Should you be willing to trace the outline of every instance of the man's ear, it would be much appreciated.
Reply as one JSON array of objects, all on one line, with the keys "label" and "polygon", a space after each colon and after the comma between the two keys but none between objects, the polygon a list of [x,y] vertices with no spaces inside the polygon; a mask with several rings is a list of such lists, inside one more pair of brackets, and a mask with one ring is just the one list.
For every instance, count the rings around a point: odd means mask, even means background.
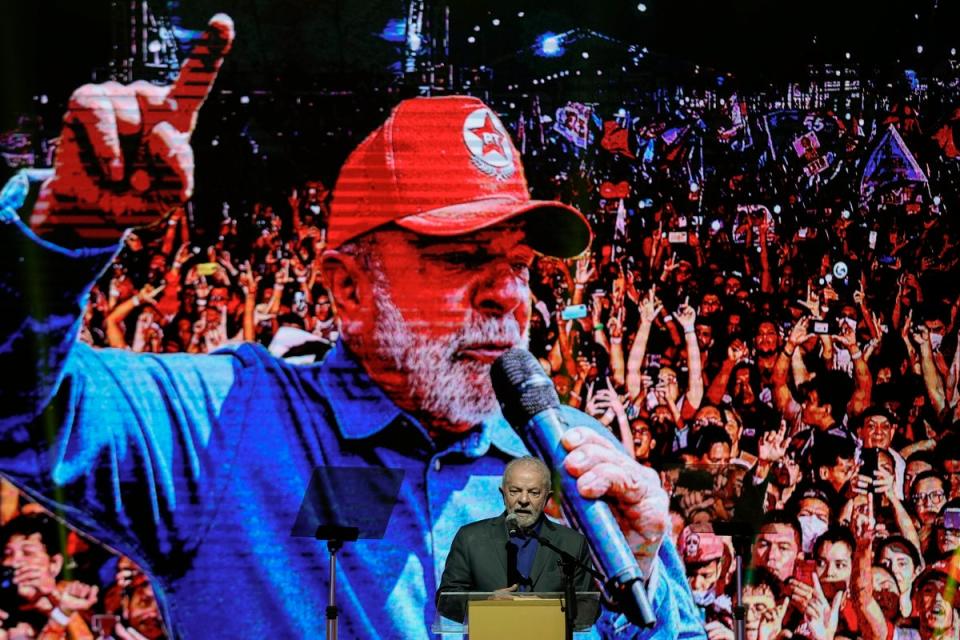
[{"label": "man's ear", "polygon": [[337,311],[355,317],[359,309],[370,304],[366,299],[370,294],[367,284],[369,280],[367,275],[361,268],[358,260],[353,256],[333,250],[326,250],[321,259],[321,270],[324,282],[327,286]]}]

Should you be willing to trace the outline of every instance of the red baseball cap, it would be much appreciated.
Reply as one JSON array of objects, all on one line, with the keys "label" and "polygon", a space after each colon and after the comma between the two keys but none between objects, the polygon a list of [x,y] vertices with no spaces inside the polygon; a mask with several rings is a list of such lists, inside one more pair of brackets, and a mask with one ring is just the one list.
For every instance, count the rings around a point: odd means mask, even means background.
[{"label": "red baseball cap", "polygon": [[583,253],[592,239],[589,224],[578,210],[560,202],[531,200],[519,155],[498,116],[478,98],[463,96],[406,99],[395,108],[384,124],[367,137],[346,159],[334,188],[327,237],[328,246],[334,249],[352,239],[391,222],[416,233],[431,236],[455,236],[479,230],[523,214],[529,245],[543,254],[567,258]]},{"label": "red baseball cap", "polygon": [[710,532],[704,531],[698,531],[688,526],[682,530],[677,545],[686,564],[699,564],[722,558],[724,554],[724,544],[720,537]]}]

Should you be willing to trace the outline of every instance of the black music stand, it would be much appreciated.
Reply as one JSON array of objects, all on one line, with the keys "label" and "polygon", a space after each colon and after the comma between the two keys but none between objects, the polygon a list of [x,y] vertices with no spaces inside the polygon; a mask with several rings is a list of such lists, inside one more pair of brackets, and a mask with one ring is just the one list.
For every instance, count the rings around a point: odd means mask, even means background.
[{"label": "black music stand", "polygon": [[330,560],[328,605],[326,611],[326,639],[336,640],[338,611],[336,604],[336,555],[345,543],[363,539],[382,539],[401,487],[404,470],[378,467],[318,467],[314,470],[291,533],[295,537],[308,537],[326,541]]}]

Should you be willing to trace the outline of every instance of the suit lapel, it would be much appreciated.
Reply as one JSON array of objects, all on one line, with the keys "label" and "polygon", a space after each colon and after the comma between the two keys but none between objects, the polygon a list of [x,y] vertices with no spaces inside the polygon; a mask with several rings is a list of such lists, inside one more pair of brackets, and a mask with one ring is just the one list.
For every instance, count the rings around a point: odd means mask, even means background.
[{"label": "suit lapel", "polygon": [[[531,571],[531,576],[532,590],[536,591],[539,578],[550,562],[554,562],[558,559],[556,553],[546,547],[542,544],[538,544],[538,548]],[[550,521],[544,517],[540,532],[540,537],[547,540],[556,546],[556,543],[553,536],[555,525]]]}]

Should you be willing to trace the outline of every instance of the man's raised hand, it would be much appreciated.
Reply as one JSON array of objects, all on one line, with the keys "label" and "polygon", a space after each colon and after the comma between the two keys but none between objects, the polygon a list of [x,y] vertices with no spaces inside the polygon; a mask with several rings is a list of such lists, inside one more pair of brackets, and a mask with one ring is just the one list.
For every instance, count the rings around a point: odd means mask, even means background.
[{"label": "man's raised hand", "polygon": [[172,86],[162,87],[139,81],[126,86],[115,82],[83,85],[71,95],[55,158],[55,174],[44,185],[30,221],[34,229],[42,232],[67,224],[83,238],[117,237],[127,228],[150,223],[191,196],[194,188],[194,157],[189,141],[197,122],[198,111],[211,91],[221,64],[234,39],[234,25],[229,15],[217,14],[210,20],[207,30],[193,49]]}]

